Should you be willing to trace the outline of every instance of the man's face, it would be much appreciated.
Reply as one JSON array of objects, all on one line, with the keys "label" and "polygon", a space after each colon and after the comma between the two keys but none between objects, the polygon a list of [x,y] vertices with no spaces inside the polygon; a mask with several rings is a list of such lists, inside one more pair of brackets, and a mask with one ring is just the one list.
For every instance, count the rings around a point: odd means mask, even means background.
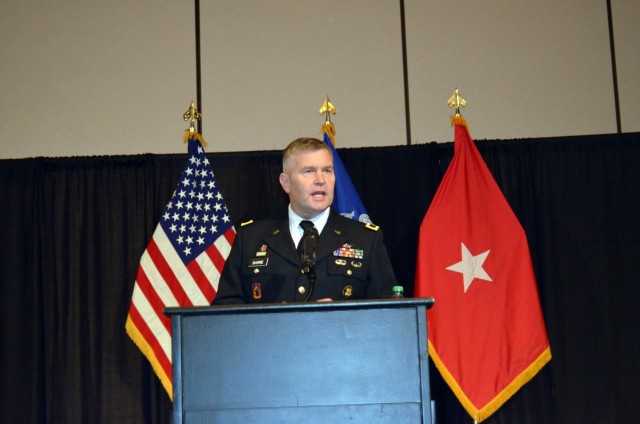
[{"label": "man's face", "polygon": [[335,177],[331,152],[324,149],[311,152],[300,152],[292,156],[285,165],[284,172],[280,174],[279,180],[284,190],[289,196],[292,210],[301,217],[307,219],[313,218],[332,204],[334,196]]}]

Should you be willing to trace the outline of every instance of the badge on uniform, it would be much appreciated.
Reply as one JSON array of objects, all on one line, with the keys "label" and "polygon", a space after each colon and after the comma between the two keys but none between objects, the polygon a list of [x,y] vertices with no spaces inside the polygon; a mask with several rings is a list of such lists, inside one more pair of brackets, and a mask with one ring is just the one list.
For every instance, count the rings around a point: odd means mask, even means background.
[{"label": "badge on uniform", "polygon": [[353,249],[351,245],[345,243],[343,246],[334,251],[333,255],[337,257],[352,258],[359,259],[363,259],[364,251],[361,249]]},{"label": "badge on uniform", "polygon": [[267,246],[268,245],[264,244],[260,247],[260,250],[255,253],[255,256],[258,257],[262,257],[267,255]]},{"label": "badge on uniform", "polygon": [[251,259],[249,263],[248,267],[252,268],[256,267],[260,267],[267,266],[269,261],[269,258],[257,259],[258,258],[254,259]]},{"label": "badge on uniform", "polygon": [[344,298],[347,299],[348,299],[352,296],[353,292],[353,287],[350,285],[348,285],[343,288],[343,292],[342,293]]},{"label": "badge on uniform", "polygon": [[253,299],[258,300],[262,298],[261,285],[260,283],[253,283],[252,286],[252,293]]}]

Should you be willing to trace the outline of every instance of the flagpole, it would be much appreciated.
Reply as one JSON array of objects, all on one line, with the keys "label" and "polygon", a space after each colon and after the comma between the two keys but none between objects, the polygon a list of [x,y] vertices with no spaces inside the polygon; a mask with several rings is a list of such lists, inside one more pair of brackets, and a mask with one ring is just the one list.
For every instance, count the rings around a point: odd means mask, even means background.
[{"label": "flagpole", "polygon": [[[448,101],[449,108],[455,108],[455,114],[452,118],[452,125],[453,127],[454,118],[461,118],[460,109],[462,107],[466,107],[466,100],[460,95],[457,87],[456,87],[452,96]],[[475,418],[473,418],[473,423],[478,424],[478,420]]]},{"label": "flagpole", "polygon": [[[452,96],[448,101],[449,108],[455,108],[455,115],[451,117],[452,119],[452,127],[454,122],[454,118],[461,118],[460,109],[462,107],[466,107],[466,100],[460,95],[457,87],[456,87]],[[475,418],[473,418],[473,423],[478,424],[478,420]]]},{"label": "flagpole", "polygon": [[[200,0],[195,0],[194,8],[195,10],[195,33],[196,67],[196,97],[197,107],[202,111],[202,78],[201,45],[200,4]],[[197,118],[198,124],[198,130],[200,134],[203,134],[202,116],[201,115]]]}]

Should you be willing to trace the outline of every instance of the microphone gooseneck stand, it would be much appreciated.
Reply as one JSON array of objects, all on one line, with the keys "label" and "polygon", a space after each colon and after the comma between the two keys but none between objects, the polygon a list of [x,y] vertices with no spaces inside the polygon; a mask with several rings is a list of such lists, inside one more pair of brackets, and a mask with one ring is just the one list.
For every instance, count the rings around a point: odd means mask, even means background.
[{"label": "microphone gooseneck stand", "polygon": [[315,251],[319,238],[318,231],[312,223],[308,221],[302,221],[300,225],[304,230],[303,236],[300,242],[299,250],[302,262],[301,273],[305,275],[309,284],[309,288],[303,302],[306,302],[310,300],[313,292],[316,280],[315,263],[316,256]]},{"label": "microphone gooseneck stand", "polygon": [[309,261],[305,264],[307,265],[303,264],[302,273],[306,276],[309,283],[309,288],[307,294],[304,299],[303,302],[309,301],[312,295],[315,284],[316,278],[315,266]]}]

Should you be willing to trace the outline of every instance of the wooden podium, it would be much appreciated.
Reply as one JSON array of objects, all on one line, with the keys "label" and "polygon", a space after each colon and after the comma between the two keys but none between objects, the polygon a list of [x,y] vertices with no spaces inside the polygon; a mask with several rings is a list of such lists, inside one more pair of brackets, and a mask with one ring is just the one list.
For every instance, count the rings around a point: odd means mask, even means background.
[{"label": "wooden podium", "polygon": [[364,424],[431,423],[431,413],[427,345],[426,309],[433,305],[433,298],[417,299],[349,301],[322,303],[219,306],[191,308],[166,308],[165,313],[172,318],[173,404],[173,424],[216,423],[233,424],[262,423],[360,423]]}]

